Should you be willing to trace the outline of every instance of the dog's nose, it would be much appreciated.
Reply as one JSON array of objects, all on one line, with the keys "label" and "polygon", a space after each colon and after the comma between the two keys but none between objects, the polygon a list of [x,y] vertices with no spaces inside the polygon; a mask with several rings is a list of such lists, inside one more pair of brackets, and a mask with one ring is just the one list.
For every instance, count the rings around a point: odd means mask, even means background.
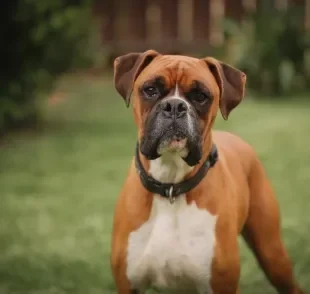
[{"label": "dog's nose", "polygon": [[180,99],[168,99],[170,100],[162,101],[161,104],[161,108],[163,112],[167,117],[174,118],[179,118],[186,114],[186,113],[188,109],[186,102]]}]

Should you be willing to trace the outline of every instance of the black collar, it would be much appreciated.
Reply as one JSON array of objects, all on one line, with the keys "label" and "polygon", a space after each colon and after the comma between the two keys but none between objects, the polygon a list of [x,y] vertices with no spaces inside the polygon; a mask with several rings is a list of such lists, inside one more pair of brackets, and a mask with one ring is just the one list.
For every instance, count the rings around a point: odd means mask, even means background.
[{"label": "black collar", "polygon": [[148,191],[153,193],[158,194],[165,198],[169,198],[170,203],[174,203],[175,197],[188,192],[198,185],[207,173],[210,168],[213,167],[218,159],[218,152],[215,144],[213,144],[210,154],[206,160],[201,166],[197,172],[194,176],[181,182],[176,184],[170,183],[162,183],[158,181],[149,175],[147,173],[143,167],[140,159],[139,152],[139,145],[137,142],[136,150],[135,163],[137,171],[140,177],[141,181],[143,185]]}]

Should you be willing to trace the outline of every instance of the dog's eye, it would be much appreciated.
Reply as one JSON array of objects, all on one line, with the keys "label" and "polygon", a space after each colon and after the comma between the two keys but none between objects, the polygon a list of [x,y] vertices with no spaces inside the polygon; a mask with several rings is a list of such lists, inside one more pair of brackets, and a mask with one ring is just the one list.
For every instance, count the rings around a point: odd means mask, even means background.
[{"label": "dog's eye", "polygon": [[203,104],[209,100],[209,96],[203,92],[201,91],[193,91],[189,94],[189,98],[194,101],[198,103]]},{"label": "dog's eye", "polygon": [[158,98],[159,94],[159,92],[157,88],[153,86],[149,86],[145,88],[144,87],[143,91],[148,98]]},{"label": "dog's eye", "polygon": [[196,94],[195,94],[194,98],[197,102],[201,103],[207,100],[208,98],[209,97],[205,94],[201,92],[200,92]]}]

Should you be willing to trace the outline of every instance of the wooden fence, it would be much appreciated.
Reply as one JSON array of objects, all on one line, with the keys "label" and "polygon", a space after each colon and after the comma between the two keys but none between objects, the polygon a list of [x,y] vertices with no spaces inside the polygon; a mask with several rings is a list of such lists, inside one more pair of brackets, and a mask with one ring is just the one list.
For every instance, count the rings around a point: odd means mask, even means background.
[{"label": "wooden fence", "polygon": [[221,45],[223,41],[223,31],[221,27],[222,20],[227,17],[239,22],[250,12],[259,8],[263,1],[269,1],[279,9],[288,9],[292,4],[303,5],[305,13],[305,25],[310,30],[310,0],[96,0],[94,7],[94,14],[99,19],[100,25],[100,35],[103,46],[114,54],[121,54],[133,51],[140,51],[152,48],[162,52],[177,53],[198,51],[209,46]]}]

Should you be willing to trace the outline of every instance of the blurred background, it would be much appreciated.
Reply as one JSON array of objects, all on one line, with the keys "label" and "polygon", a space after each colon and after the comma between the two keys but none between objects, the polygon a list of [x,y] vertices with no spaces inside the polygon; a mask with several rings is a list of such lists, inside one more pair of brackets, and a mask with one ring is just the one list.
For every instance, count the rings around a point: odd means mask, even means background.
[{"label": "blurred background", "polygon": [[[0,98],[0,294],[16,293],[48,294],[52,293],[105,294],[116,293],[109,268],[110,237],[114,205],[135,148],[136,133],[131,113],[113,87],[113,61],[116,56],[134,51],[143,51],[151,48],[168,54],[186,54],[198,57],[213,56],[242,69],[248,75],[246,97],[239,107],[233,111],[227,123],[218,116],[216,127],[239,135],[253,146],[262,160],[278,197],[282,215],[283,238],[293,261],[296,277],[306,290],[310,290],[310,216],[309,192],[310,174],[309,137],[310,129],[310,0],[96,0],[3,0],[0,12],[0,57],[1,61]],[[242,294],[274,293],[244,243],[240,240],[242,265],[241,284]]]}]

